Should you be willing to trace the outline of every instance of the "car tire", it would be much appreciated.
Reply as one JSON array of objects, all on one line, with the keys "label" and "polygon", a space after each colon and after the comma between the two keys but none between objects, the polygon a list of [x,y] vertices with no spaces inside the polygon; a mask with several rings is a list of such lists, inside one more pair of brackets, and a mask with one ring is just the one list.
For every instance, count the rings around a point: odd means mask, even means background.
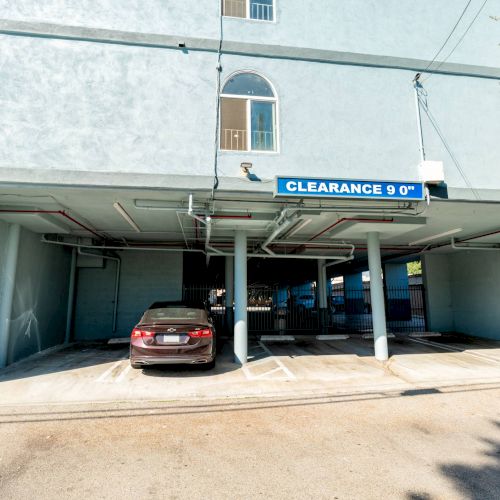
[{"label": "car tire", "polygon": [[143,367],[143,365],[134,363],[131,363],[131,367],[134,369],[139,369]]}]

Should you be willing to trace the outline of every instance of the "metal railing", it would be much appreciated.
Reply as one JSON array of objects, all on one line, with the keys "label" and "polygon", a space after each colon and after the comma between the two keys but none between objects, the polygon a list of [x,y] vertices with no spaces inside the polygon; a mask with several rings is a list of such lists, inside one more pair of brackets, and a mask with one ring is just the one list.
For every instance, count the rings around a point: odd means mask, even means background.
[{"label": "metal railing", "polygon": [[253,131],[252,136],[252,149],[266,151],[270,151],[274,150],[274,133],[267,131]]},{"label": "metal railing", "polygon": [[246,0],[224,0],[223,5],[223,15],[231,17],[239,17],[246,18]]},{"label": "metal railing", "polygon": [[273,5],[266,4],[254,2],[251,2],[250,7],[250,15],[251,19],[270,21],[274,20],[273,19],[274,13]]},{"label": "metal railing", "polygon": [[247,134],[246,130],[228,129],[223,129],[222,134],[221,149],[226,150],[243,151],[247,149]]}]

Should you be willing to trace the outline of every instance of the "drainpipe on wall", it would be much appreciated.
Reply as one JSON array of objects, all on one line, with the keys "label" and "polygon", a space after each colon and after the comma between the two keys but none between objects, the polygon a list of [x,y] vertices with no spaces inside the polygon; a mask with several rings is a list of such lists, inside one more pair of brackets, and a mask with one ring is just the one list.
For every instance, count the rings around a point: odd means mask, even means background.
[{"label": "drainpipe on wall", "polygon": [[120,276],[121,270],[121,259],[118,257],[114,257],[103,255],[99,255],[87,252],[82,251],[82,249],[78,247],[78,254],[84,256],[92,257],[97,258],[101,258],[115,261],[117,263],[116,270],[115,284],[114,299],[113,318],[112,327],[112,332],[115,333],[116,332],[117,318],[118,300],[119,296]]}]

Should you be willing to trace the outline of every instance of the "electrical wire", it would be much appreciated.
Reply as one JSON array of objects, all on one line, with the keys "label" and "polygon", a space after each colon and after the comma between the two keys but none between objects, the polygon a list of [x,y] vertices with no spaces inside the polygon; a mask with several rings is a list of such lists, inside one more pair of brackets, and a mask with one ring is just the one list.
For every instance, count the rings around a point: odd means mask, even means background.
[{"label": "electrical wire", "polygon": [[472,1],[473,0],[468,0],[460,16],[457,21],[452,30],[441,47],[427,66],[422,73],[425,73],[432,65],[443,50],[457,28],[468,9]]},{"label": "electrical wire", "polygon": [[423,92],[418,94],[420,103],[430,122],[433,127],[441,140],[444,146],[451,158],[460,174],[467,186],[473,193],[477,200],[481,199],[478,192],[475,189],[465,173],[458,160],[451,149],[444,136],[435,118],[429,108],[427,100],[427,95],[423,89]]},{"label": "electrical wire", "polygon": [[[470,23],[465,31],[456,44],[452,49],[449,54],[445,57],[433,71],[436,72],[441,68],[443,64],[447,61],[462,42],[476,21],[486,5],[489,0],[484,0],[484,1],[477,13]],[[426,81],[431,78],[432,74],[423,80]]]},{"label": "electrical wire", "polygon": [[215,192],[219,185],[218,171],[219,149],[220,102],[221,86],[221,75],[222,69],[221,64],[223,40],[223,21],[222,2],[220,2],[219,13],[220,20],[219,29],[219,43],[217,55],[217,64],[216,69],[217,73],[216,88],[216,120],[214,146],[214,174],[211,198],[212,202],[215,196]]}]

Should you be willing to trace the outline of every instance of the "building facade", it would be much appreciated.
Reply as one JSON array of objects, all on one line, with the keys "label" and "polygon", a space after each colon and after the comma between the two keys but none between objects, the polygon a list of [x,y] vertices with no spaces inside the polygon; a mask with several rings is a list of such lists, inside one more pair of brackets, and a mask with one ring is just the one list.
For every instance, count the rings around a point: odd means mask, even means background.
[{"label": "building facade", "polygon": [[[499,167],[500,107],[500,0],[473,1],[465,11],[454,0],[412,2],[406,1],[327,0],[312,2],[293,0],[197,0],[105,1],[47,0],[0,1],[0,104],[0,363],[4,365],[64,341],[127,336],[141,312],[154,299],[182,299],[187,282],[225,281],[226,298],[232,307],[233,261],[236,359],[245,363],[248,327],[247,284],[254,281],[253,261],[264,261],[274,270],[273,283],[297,279],[313,267],[320,311],[327,309],[326,279],[343,274],[352,288],[361,287],[361,273],[371,268],[371,301],[377,358],[387,357],[387,312],[392,299],[386,288],[407,286],[401,271],[409,260],[422,259],[426,299],[427,328],[500,339],[499,312],[495,302],[500,286]],[[357,198],[350,193],[309,191],[308,180],[318,179],[422,184],[425,196],[391,198],[371,195]],[[295,193],[276,197],[277,176],[292,180]],[[386,267],[382,284],[380,269]]]}]

